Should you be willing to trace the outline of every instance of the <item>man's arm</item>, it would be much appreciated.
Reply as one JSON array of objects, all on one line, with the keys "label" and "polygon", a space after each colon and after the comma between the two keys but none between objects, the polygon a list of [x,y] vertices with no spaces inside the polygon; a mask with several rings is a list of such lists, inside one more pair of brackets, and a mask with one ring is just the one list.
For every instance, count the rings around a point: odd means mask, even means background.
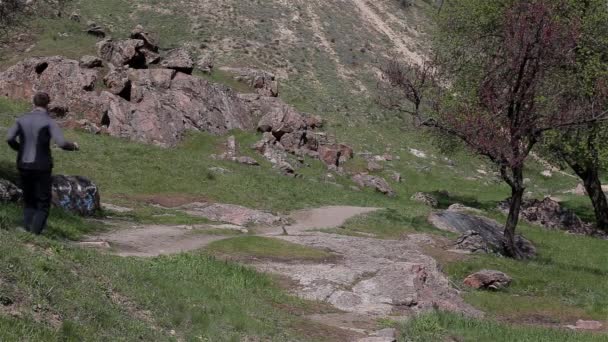
[{"label": "man's arm", "polygon": [[66,140],[63,133],[61,129],[54,120],[51,120],[50,129],[51,136],[57,145],[64,150],[71,151],[77,151],[79,148],[77,144],[73,142],[70,142]]},{"label": "man's arm", "polygon": [[8,144],[13,150],[18,151],[19,151],[20,147],[20,143],[17,139],[18,134],[19,136],[20,126],[18,122],[16,122],[9,130],[7,136],[7,140],[6,140]]}]

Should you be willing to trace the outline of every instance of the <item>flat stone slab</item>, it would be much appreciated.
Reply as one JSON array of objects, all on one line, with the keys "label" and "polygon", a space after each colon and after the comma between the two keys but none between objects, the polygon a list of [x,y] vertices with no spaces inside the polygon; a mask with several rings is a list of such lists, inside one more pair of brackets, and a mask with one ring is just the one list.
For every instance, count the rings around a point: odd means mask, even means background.
[{"label": "flat stone slab", "polygon": [[228,223],[241,226],[250,225],[276,225],[282,223],[283,219],[270,213],[241,206],[231,204],[209,203],[194,202],[187,204],[176,209],[193,216],[202,217],[212,221]]},{"label": "flat stone slab", "polygon": [[[484,217],[456,211],[445,210],[431,213],[427,220],[438,229],[461,234],[465,234],[471,231],[477,232],[483,240],[494,253],[504,254],[503,240],[504,226],[494,220]],[[520,235],[516,235],[516,243],[518,247],[526,257],[532,257],[536,255],[536,250],[530,241]]]},{"label": "flat stone slab", "polygon": [[[327,302],[344,311],[359,314],[381,316],[392,314],[406,314],[429,310],[435,306],[445,310],[461,312],[478,317],[482,313],[465,303],[459,296],[457,291],[450,287],[448,279],[438,270],[438,265],[434,259],[423,254],[418,243],[421,239],[405,240],[383,240],[312,232],[307,234],[276,237],[287,241],[320,249],[328,249],[339,256],[335,262],[322,264],[269,262],[252,264],[261,271],[276,273],[293,279],[299,285],[293,292],[302,298]],[[411,306],[404,305],[405,302],[417,303]]]}]

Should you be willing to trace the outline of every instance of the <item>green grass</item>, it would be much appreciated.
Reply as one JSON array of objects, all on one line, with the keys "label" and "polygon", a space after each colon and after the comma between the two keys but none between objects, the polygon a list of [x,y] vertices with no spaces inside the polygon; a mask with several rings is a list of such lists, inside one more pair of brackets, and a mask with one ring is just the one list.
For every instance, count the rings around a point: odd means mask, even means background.
[{"label": "green grass", "polygon": [[303,337],[293,333],[292,326],[297,326],[301,319],[294,315],[280,310],[278,306],[292,308],[290,312],[306,308],[308,304],[284,295],[274,284],[270,278],[245,267],[220,261],[201,253],[194,253],[148,259],[115,257],[80,248],[52,239],[53,235],[37,237],[22,233],[0,230],[0,297],[9,299],[14,304],[0,307],[0,341],[108,341],[125,341],[140,340],[171,341],[177,338],[184,340],[239,341],[247,337],[274,341],[299,340]]},{"label": "green grass", "polygon": [[406,210],[387,209],[371,213],[364,216],[359,216],[348,220],[342,227],[332,230],[333,232],[358,233],[365,233],[374,234],[377,238],[397,239],[409,233],[428,233],[452,236],[442,231],[437,229],[428,223],[425,215],[413,216],[411,215],[416,212],[425,213],[429,210],[423,207],[416,211],[414,205]]},{"label": "green grass", "polygon": [[273,238],[269,238],[254,236],[248,236],[244,237],[238,237],[217,241],[210,244],[205,250],[212,254],[240,258],[269,258],[279,260],[304,260],[319,261],[331,258],[333,255],[329,252],[304,246]]},{"label": "green grass", "polygon": [[524,321],[528,318],[543,317],[550,321],[572,323],[579,319],[594,319],[608,321],[608,267],[607,258],[608,241],[592,238],[568,235],[562,232],[549,231],[539,228],[522,225],[520,229],[537,247],[539,254],[537,258],[529,261],[519,261],[491,256],[475,256],[459,262],[447,264],[444,269],[454,281],[459,282],[470,273],[483,269],[495,269],[505,272],[514,278],[513,284],[506,290],[498,292],[470,291],[466,296],[467,301],[495,316],[515,320]]},{"label": "green grass", "polygon": [[562,330],[525,326],[518,327],[494,322],[487,320],[479,320],[468,318],[455,314],[440,312],[433,312],[421,315],[399,326],[401,330],[401,340],[411,342],[459,341],[466,342],[488,341],[505,342],[585,342],[606,341],[606,336],[581,333],[575,333]]}]

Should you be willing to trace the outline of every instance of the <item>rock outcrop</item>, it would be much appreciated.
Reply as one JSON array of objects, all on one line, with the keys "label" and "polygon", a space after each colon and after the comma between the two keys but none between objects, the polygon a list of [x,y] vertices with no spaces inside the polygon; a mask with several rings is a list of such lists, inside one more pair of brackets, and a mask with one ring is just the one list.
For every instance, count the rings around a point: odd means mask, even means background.
[{"label": "rock outcrop", "polygon": [[55,56],[56,57],[31,58],[23,60],[0,74],[0,95],[15,99],[30,101],[34,94],[39,91],[45,91],[52,95],[52,101],[50,105],[51,114],[62,117],[70,113],[78,113],[95,120],[100,117],[100,110],[103,106],[100,102],[97,94],[93,92],[98,76],[98,70],[81,67],[79,61],[67,59],[63,57]]},{"label": "rock outcrop", "polygon": [[[163,146],[174,146],[187,130],[205,131],[216,134],[222,134],[234,129],[252,129],[255,122],[250,108],[231,90],[225,87],[209,83],[208,81],[169,69],[130,69],[126,66],[114,67],[103,80],[109,90],[98,93],[94,89],[100,74],[98,70],[82,67],[80,62],[61,57],[28,58],[0,74],[0,95],[29,101],[37,91],[45,91],[52,94],[51,113],[58,117],[71,117],[82,116],[92,124],[105,126],[111,135]],[[117,53],[113,49],[110,54]]]},{"label": "rock outcrop", "polygon": [[52,177],[52,201],[54,205],[67,211],[83,216],[93,216],[101,207],[100,196],[98,187],[92,182],[84,177],[76,176],[68,176],[58,175]]},{"label": "rock outcrop", "polygon": [[[471,231],[475,232],[482,239],[485,244],[482,248],[478,248],[478,250],[488,249],[495,253],[506,255],[503,242],[503,234],[504,226],[495,221],[481,216],[473,215],[461,212],[457,212],[449,211],[441,211],[432,213],[429,217],[429,222],[439,229],[456,233],[464,234],[470,237],[461,237],[459,240],[468,238],[475,236]],[[536,250],[530,241],[520,235],[516,235],[516,245],[524,258],[530,258],[536,256]]]},{"label": "rock outcrop", "polygon": [[249,110],[233,91],[225,87],[213,84],[203,79],[168,69],[145,69],[141,70],[129,70],[128,81],[130,88],[128,99],[107,93],[102,93],[103,102],[108,105],[103,117],[111,135],[128,138],[139,141],[164,146],[173,146],[180,141],[184,133],[188,130],[204,131],[216,134],[223,134],[233,129],[251,129],[254,122]]},{"label": "rock outcrop", "polygon": [[[342,163],[354,156],[352,148],[343,144],[332,143],[325,133],[315,129],[322,126],[322,119],[317,116],[301,113],[277,98],[251,94],[241,94],[240,98],[244,99],[253,112],[253,116],[262,116],[257,126],[258,131],[265,133],[262,139],[252,147],[262,154],[278,168],[283,170],[285,174],[293,175],[294,166],[302,162],[304,156],[321,159],[329,168],[338,170]],[[294,162],[290,155],[295,156],[298,162]]]},{"label": "rock outcrop", "polygon": [[[608,234],[594,229],[592,225],[584,222],[572,211],[563,207],[557,202],[548,197],[541,200],[525,200],[522,204],[520,218],[530,223],[539,225],[549,229],[562,230],[576,234],[589,235],[608,238]],[[499,204],[499,209],[504,212],[508,212],[510,198]]]},{"label": "rock outcrop", "polygon": [[507,287],[512,283],[512,278],[506,274],[502,272],[493,270],[482,270],[467,276],[464,280],[464,284],[472,288],[476,289],[499,290]]},{"label": "rock outcrop", "polygon": [[192,74],[194,63],[189,53],[186,49],[182,48],[178,48],[170,51],[162,60],[161,65],[162,67],[175,70],[184,73],[188,74]]},{"label": "rock outcrop", "polygon": [[147,67],[146,57],[143,51],[144,49],[144,41],[137,39],[129,39],[121,40],[108,39],[98,42],[97,44],[98,55],[105,61],[116,67],[127,66],[138,69]]}]

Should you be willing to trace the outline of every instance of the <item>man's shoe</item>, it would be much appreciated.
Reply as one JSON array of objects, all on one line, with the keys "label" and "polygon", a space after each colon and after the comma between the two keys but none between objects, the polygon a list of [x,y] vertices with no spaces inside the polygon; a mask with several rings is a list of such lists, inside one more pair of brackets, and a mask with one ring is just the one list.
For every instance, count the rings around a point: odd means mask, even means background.
[{"label": "man's shoe", "polygon": [[16,226],[16,231],[18,232],[25,233],[30,232],[23,227],[19,226],[17,228]]}]

